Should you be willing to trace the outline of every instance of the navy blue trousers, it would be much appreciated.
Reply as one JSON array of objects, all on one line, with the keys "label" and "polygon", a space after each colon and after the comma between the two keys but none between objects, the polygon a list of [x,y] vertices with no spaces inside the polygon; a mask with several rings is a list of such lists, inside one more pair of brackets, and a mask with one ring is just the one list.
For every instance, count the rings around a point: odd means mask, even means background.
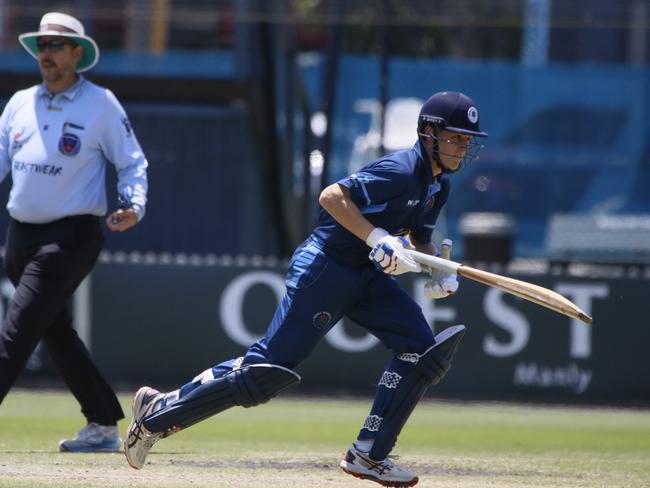
[{"label": "navy blue trousers", "polygon": [[[250,347],[244,357],[243,364],[267,362],[293,369],[309,356],[318,343],[336,322],[344,316],[348,317],[378,338],[395,355],[407,352],[422,353],[434,343],[434,335],[419,306],[401,287],[394,278],[376,269],[370,261],[362,266],[345,264],[328,256],[315,238],[311,237],[299,246],[292,257],[286,277],[286,292],[276,310],[265,336]],[[221,376],[233,369],[234,359],[212,366],[211,374],[200,376],[182,386],[179,393],[181,397],[196,388],[202,381]]]}]

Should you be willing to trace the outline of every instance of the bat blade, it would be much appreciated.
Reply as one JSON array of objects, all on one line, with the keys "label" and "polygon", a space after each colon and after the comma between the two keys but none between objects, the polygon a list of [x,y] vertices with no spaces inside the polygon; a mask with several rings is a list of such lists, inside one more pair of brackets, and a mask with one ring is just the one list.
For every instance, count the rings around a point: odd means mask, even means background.
[{"label": "bat blade", "polygon": [[556,292],[537,285],[462,265],[458,268],[458,274],[465,277],[492,287],[497,288],[560,313],[579,320],[588,324],[592,323],[593,319],[568,299]]},{"label": "bat blade", "polygon": [[421,264],[465,277],[491,287],[497,288],[514,295],[588,324],[592,323],[593,319],[576,305],[558,293],[538,285],[473,268],[465,265],[412,250],[408,250],[409,255]]}]

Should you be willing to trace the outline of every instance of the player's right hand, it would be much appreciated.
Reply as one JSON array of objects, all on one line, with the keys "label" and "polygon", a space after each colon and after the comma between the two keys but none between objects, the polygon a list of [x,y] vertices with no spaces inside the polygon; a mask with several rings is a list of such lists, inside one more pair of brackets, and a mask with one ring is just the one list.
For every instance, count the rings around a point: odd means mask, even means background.
[{"label": "player's right hand", "polygon": [[402,274],[408,272],[420,272],[422,267],[406,253],[403,242],[400,238],[387,234],[377,241],[369,255],[369,259],[372,261],[376,268],[387,274],[396,275]]}]

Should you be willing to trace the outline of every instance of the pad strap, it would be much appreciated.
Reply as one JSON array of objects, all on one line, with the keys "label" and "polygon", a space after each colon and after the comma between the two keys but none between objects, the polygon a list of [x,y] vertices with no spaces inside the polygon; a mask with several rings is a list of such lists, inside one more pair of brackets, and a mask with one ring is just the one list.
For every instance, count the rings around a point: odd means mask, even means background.
[{"label": "pad strap", "polygon": [[[430,385],[439,383],[450,368],[452,359],[457,347],[465,332],[466,328],[462,325],[457,325],[444,330],[435,337],[436,342],[422,354],[412,353],[405,353],[397,356],[383,376],[369,417],[376,432],[372,449],[369,454],[370,458],[377,461],[383,461],[392,450],[402,429],[415,407]],[[400,378],[387,384],[383,379],[387,376],[391,378]],[[368,434],[364,434],[366,438],[372,438]]]}]

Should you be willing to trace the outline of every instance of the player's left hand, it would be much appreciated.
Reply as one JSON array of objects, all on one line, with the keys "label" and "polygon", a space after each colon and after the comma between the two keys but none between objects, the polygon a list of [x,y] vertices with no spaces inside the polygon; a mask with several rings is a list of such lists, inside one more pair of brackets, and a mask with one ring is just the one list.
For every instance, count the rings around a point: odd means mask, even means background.
[{"label": "player's left hand", "polygon": [[374,264],[376,268],[387,274],[396,275],[402,274],[408,272],[421,272],[421,266],[408,255],[405,250],[412,246],[406,238],[387,235],[378,241],[369,254],[369,258]]},{"label": "player's left hand", "polygon": [[[459,286],[456,274],[447,273],[443,271],[435,269],[429,269],[431,277],[425,284],[425,296],[430,299],[437,299],[446,297],[456,292]],[[450,240],[446,239],[443,243],[442,248],[441,255],[445,260],[450,258],[452,244]]]},{"label": "player's left hand", "polygon": [[118,209],[118,210],[109,215],[106,220],[106,224],[109,229],[114,232],[122,232],[129,229],[137,224],[137,215],[134,209]]}]

